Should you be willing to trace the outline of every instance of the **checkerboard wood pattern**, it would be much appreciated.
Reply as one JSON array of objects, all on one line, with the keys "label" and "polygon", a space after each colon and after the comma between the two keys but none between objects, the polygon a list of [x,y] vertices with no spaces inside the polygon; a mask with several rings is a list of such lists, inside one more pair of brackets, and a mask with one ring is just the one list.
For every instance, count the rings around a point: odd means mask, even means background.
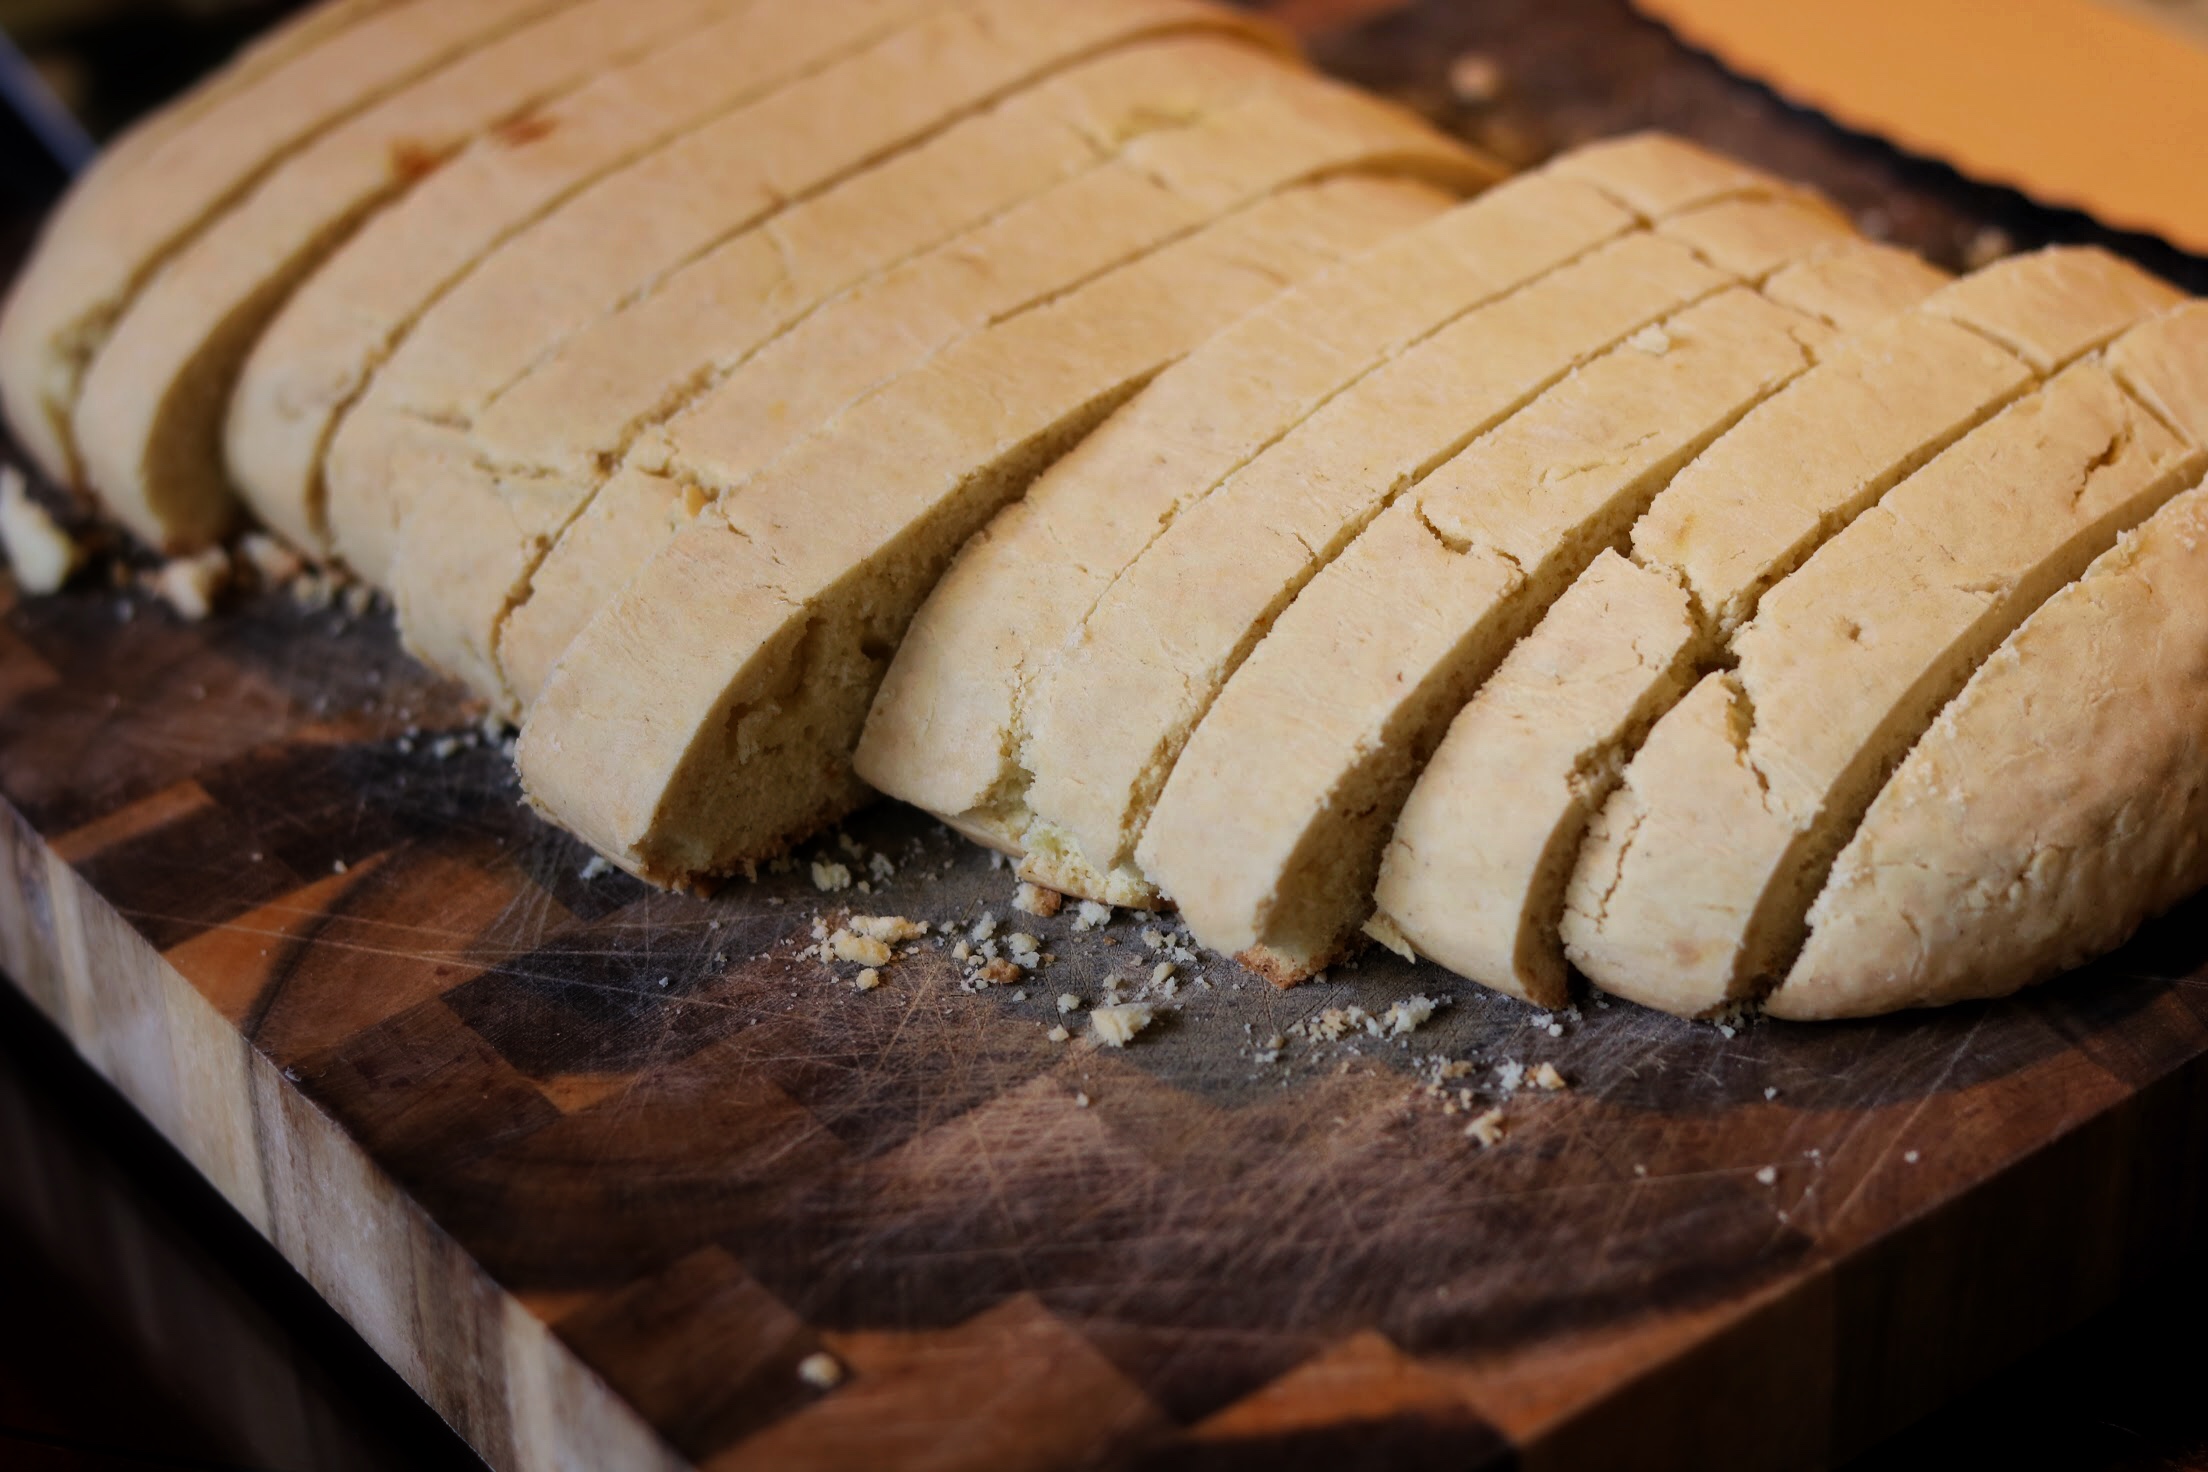
[{"label": "checkerboard wood pattern", "polygon": [[[1133,916],[1097,932],[1013,912],[1011,876],[907,810],[868,813],[846,835],[896,868],[869,893],[816,891],[805,864],[707,900],[651,893],[534,820],[474,714],[395,651],[386,621],[298,611],[276,595],[192,628],[137,595],[95,589],[10,609],[0,627],[0,953],[9,974],[497,1468],[1808,1466],[1864,1445],[2100,1303],[2200,1223],[2208,1125],[2208,902],[2194,902],[2104,965],[2014,1002],[1851,1027],[1715,1029],[1616,1005],[1556,1020],[1383,955],[1284,995],[1214,958],[1182,969],[1180,998],[1131,1048],[1050,1041],[1062,991],[1094,1001],[1112,974],[1139,984],[1157,961]],[[1532,58],[1496,128],[1546,126],[1555,142],[1656,121],[1847,191],[1877,186],[1920,248],[1970,218],[1937,188],[1732,84],[1610,5],[1416,7],[1302,0],[1287,8],[1340,67],[1432,103],[1448,59],[1474,43]],[[853,909],[969,926],[985,911],[1038,935],[1053,960],[1018,983],[973,991],[947,953],[921,948],[866,994],[816,956],[811,926]],[[1294,1036],[1299,1020],[1422,994],[1446,1004],[1408,1038]],[[1545,1061],[1571,1086],[1503,1093],[1504,1070]],[[1506,1135],[1483,1149],[1464,1125],[1499,1105]],[[1587,50],[1571,83],[1549,65],[1570,33]],[[798,1367],[825,1352],[846,1377],[822,1389]],[[865,866],[828,838],[806,855]]]}]

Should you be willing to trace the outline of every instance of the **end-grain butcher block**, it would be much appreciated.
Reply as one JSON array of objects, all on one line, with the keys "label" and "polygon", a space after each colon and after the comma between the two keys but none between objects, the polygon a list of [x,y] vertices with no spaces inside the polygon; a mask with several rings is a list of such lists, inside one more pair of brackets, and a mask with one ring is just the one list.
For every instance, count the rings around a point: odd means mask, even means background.
[{"label": "end-grain butcher block", "polygon": [[[1132,140],[1122,156],[1088,170],[824,305],[651,433],[632,451],[630,468],[668,486],[665,504],[737,494],[804,433],[963,338],[1295,183],[1358,169],[1390,169],[1425,156],[1445,167],[1439,139],[1361,93],[1293,74],[1255,96]],[[409,461],[408,496],[391,583],[410,648],[491,695],[504,693],[494,648],[498,627],[525,590],[535,559],[580,508],[551,488],[525,483],[513,497],[487,477],[441,478]]]},{"label": "end-grain butcher block", "polygon": [[402,4],[348,6],[312,17],[138,132],[103,156],[46,223],[39,249],[14,285],[0,330],[0,385],[17,438],[51,476],[72,482],[82,475],[70,426],[84,374],[130,303],[154,274],[267,173],[324,133],[428,72],[560,6],[563,0],[409,0]]},{"label": "end-grain butcher block", "polygon": [[910,17],[924,0],[879,0],[823,6],[793,6],[766,0],[736,0],[720,18],[496,130],[366,227],[300,289],[254,348],[229,407],[224,444],[228,469],[253,512],[300,547],[326,550],[315,492],[330,425],[419,314],[483,255],[582,187],[679,135],[871,41]]},{"label": "end-grain butcher block", "polygon": [[489,403],[569,339],[720,244],[858,172],[1071,65],[1144,36],[1192,30],[1261,34],[1231,12],[1186,0],[1111,0],[1067,6],[1020,0],[980,0],[947,8],[724,116],[606,178],[497,249],[423,315],[334,430],[323,469],[328,529],[338,556],[379,584],[390,578],[403,492],[391,465],[425,425],[439,431],[468,428]]},{"label": "end-grain butcher block", "polygon": [[530,800],[635,872],[661,882],[694,882],[762,860],[863,799],[849,761],[882,671],[912,614],[959,545],[1073,443],[1162,368],[1287,284],[1437,213],[1448,197],[1421,183],[1351,176],[1286,192],[958,344],[921,370],[894,381],[794,447],[767,473],[698,518],[592,621],[564,656],[523,727],[519,761]]},{"label": "end-grain butcher block", "polygon": [[2030,387],[2171,300],[2167,287],[2099,252],[2054,251],[2013,258],[1926,297],[1920,306],[1857,334],[1745,418],[1671,481],[1632,530],[1630,557],[1606,556],[1483,684],[1421,777],[1405,808],[1377,888],[1383,925],[1423,953],[1480,982],[1547,1005],[1561,1005],[1568,975],[1558,932],[1566,888],[1585,830],[1644,734],[1724,652],[1724,637],[1753,613],[1757,597],[1897,483]]}]

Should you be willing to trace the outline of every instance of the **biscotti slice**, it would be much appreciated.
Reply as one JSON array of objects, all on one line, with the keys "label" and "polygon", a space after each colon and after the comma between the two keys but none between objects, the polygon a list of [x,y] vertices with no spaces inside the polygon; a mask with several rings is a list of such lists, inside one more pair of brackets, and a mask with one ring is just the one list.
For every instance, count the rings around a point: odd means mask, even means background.
[{"label": "biscotti slice", "polygon": [[1755,997],[1782,976],[1800,944],[1807,910],[1835,854],[1894,766],[1976,667],[2034,608],[2198,474],[2203,458],[2124,391],[2102,365],[2078,363],[1974,431],[1885,496],[1762,598],[1755,616],[1732,640],[1739,668],[1710,676],[1655,728],[1594,825],[1571,885],[1562,930],[1570,959],[1605,988],[1681,1014],[1702,1014]]},{"label": "biscotti slice", "polygon": [[1637,218],[1588,185],[1537,173],[1520,177],[1277,298],[1174,365],[1049,472],[962,551],[909,630],[873,707],[857,759],[861,776],[882,790],[930,809],[978,839],[1019,855],[1024,821],[1018,794],[1025,691],[1034,668],[1093,607],[1106,585],[1184,510],[1360,378],[1471,310],[1633,228]]},{"label": "biscotti slice", "polygon": [[[685,485],[715,496],[736,492],[789,445],[881,384],[916,368],[951,343],[1292,184],[1353,169],[1452,176],[1463,168],[1462,150],[1391,106],[1316,78],[1305,78],[1175,128],[1155,131],[1129,143],[1123,158],[1086,172],[827,304],[641,443],[631,455]],[[518,498],[499,494],[503,479],[458,477],[438,482],[410,472],[392,587],[409,649],[511,709],[495,659],[496,628],[525,590],[537,558],[583,506],[534,477]]]},{"label": "biscotti slice", "polygon": [[335,430],[323,471],[335,552],[372,582],[388,579],[399,508],[391,499],[389,457],[422,424],[467,430],[486,405],[584,327],[654,289],[667,275],[736,234],[1064,68],[1144,36],[1209,30],[1271,38],[1272,33],[1217,7],[1186,0],[1102,0],[1098,3],[1035,5],[1029,0],[977,0],[935,13],[833,66],[714,122],[590,188],[486,258],[419,320]]},{"label": "biscotti slice", "polygon": [[1741,287],[1684,310],[1583,367],[1400,497],[1304,587],[1219,692],[1171,769],[1135,851],[1143,872],[1177,903],[1194,936],[1281,985],[1298,982],[1339,960],[1369,915],[1382,851],[1405,796],[1452,719],[1516,643],[1604,547],[1622,541],[1633,520],[1674,473],[1749,409],[1807,369],[1832,336],[1826,325]]},{"label": "biscotti slice", "polygon": [[482,255],[592,181],[677,135],[875,38],[927,0],[854,0],[822,7],[739,0],[718,20],[594,81],[571,95],[497,129],[365,227],[298,290],[260,338],[241,374],[226,417],[225,462],[233,483],[260,519],[304,549],[327,552],[315,498],[330,424],[420,312]]},{"label": "biscotti slice", "polygon": [[72,423],[87,480],[110,511],[157,548],[190,549],[222,535],[237,510],[220,458],[221,419],[232,386],[252,343],[292,289],[370,214],[476,135],[521,116],[598,72],[700,24],[732,0],[587,0],[477,51],[359,115],[292,157],[237,207],[169,261],[128,307],[85,375]]},{"label": "biscotti slice", "polygon": [[1683,587],[1607,548],[1511,652],[1453,723],[1404,804],[1375,885],[1376,927],[1458,974],[1547,1009],[1569,1003],[1569,975],[1555,931],[1585,828],[1615,785],[1620,756],[1691,687],[1708,637]]},{"label": "biscotti slice", "polygon": [[[1651,724],[1723,657],[1725,634],[1754,612],[1755,598],[1907,475],[2039,380],[2030,366],[1961,322],[2026,323],[2036,341],[2081,353],[2137,319],[2151,280],[2102,252],[2051,252],[2007,260],[1846,341],[1802,378],[1756,409],[1672,481],[1633,530],[1633,562],[1611,569],[1603,598],[1562,602],[1474,700],[1414,789],[1381,875],[1380,913],[1412,946],[1479,982],[1549,1005],[1559,1005],[1567,971],[1557,928],[1579,840]],[[1938,277],[1884,254],[1861,248],[1783,272],[1765,290],[1801,302],[1829,299],[1820,279],[1840,282],[1848,296],[1881,272],[1891,272],[1888,310]],[[1652,609],[1632,632],[1629,658],[1592,658],[1598,604]],[[1546,727],[1510,719],[1516,711],[1546,706],[1573,713]],[[1683,622],[1668,611],[1675,601],[1692,615]]]},{"label": "biscotti slice", "polygon": [[2141,924],[2208,884],[2208,540],[2208,486],[2181,494],[2041,608],[1990,658],[1909,755],[1841,854],[1809,915],[1809,940],[1766,1007],[1773,1015],[1804,1020],[1860,1016],[2002,995],[2048,979],[2115,949]]},{"label": "biscotti slice", "polygon": [[709,254],[639,302],[584,331],[483,410],[463,448],[473,456],[472,475],[544,480],[545,493],[585,507],[527,576],[523,599],[495,631],[493,647],[506,696],[525,708],[571,637],[696,510],[671,482],[625,465],[606,478],[637,437],[840,291],[897,265],[1104,160],[1151,132],[1182,126],[1238,94],[1293,83],[1303,73],[1233,37],[1193,35],[1138,44],[1073,69],[795,208]]},{"label": "biscotti slice", "polygon": [[1182,515],[1115,582],[1038,683],[1022,761],[1030,774],[1027,866],[1057,888],[1131,896],[1151,887],[1134,861],[1134,845],[1180,750],[1221,686],[1306,582],[1396,497],[1582,363],[1732,280],[1659,233],[1628,236],[1469,315],[1356,384]]},{"label": "biscotti slice", "polygon": [[81,476],[69,427],[83,375],[124,307],[160,265],[277,163],[335,123],[474,46],[572,0],[412,0],[358,17],[309,26],[231,79],[228,71],[175,114],[165,113],[92,165],[42,227],[40,245],[12,286],[0,330],[0,392],[18,440],[52,478],[74,482]]},{"label": "biscotti slice", "polygon": [[1445,208],[1446,195],[1409,182],[1348,177],[1283,193],[960,344],[855,406],[687,528],[571,645],[526,720],[518,758],[531,802],[633,872],[659,883],[692,884],[764,859],[864,798],[848,764],[876,684],[910,617],[958,546],[1060,453],[1168,363],[1284,286]]}]

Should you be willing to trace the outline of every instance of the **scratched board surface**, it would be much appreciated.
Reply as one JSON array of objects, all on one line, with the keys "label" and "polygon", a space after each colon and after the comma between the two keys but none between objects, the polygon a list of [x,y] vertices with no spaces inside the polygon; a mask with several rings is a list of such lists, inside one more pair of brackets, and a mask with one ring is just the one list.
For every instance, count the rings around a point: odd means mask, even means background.
[{"label": "scratched board surface", "polygon": [[[1288,994],[1178,944],[1171,922],[1123,913],[1101,928],[1016,912],[1011,874],[908,809],[880,808],[807,846],[792,866],[706,900],[652,893],[527,814],[499,741],[396,648],[385,616],[303,611],[274,593],[190,627],[133,591],[93,588],[11,608],[0,630],[0,789],[11,809],[0,932],[10,972],[496,1465],[811,1467],[1812,1465],[1866,1444],[2107,1299],[2199,1221],[2208,1112],[2208,901],[2186,906],[2106,963],[2014,1002],[1837,1028],[1694,1025],[1592,997],[1553,1017],[1380,953]],[[1416,103],[1519,161],[1624,126],[1663,124],[1825,186],[1876,225],[1953,265],[1996,222],[2025,244],[2090,232],[1831,132],[1719,73],[1611,4],[1293,4],[1280,7],[1335,68]],[[815,938],[853,913],[905,916],[934,928],[863,992]],[[1036,968],[982,987],[949,948],[987,918],[1038,940]],[[1157,1021],[1124,1050],[1097,1044],[1087,1011],[1113,994],[1150,1000]],[[1476,48],[1505,82],[1452,96],[1451,63]],[[1360,1025],[1418,997],[1437,1005],[1414,1031]],[[2199,263],[2119,241],[2197,289]]]}]

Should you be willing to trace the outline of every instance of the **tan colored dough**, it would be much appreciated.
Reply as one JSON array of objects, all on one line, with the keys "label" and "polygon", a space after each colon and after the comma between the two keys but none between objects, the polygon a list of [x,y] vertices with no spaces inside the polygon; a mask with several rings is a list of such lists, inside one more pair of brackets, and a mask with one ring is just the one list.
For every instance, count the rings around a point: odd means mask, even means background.
[{"label": "tan colored dough", "polygon": [[1618,779],[1621,756],[1689,687],[1707,640],[1684,589],[1674,581],[1606,549],[1511,652],[1454,722],[1410,793],[1384,857],[1375,893],[1376,911],[1422,954],[1459,974],[1542,1007],[1561,1008],[1569,1003],[1569,976],[1555,932],[1581,839]]},{"label": "tan colored dough", "polygon": [[1195,231],[1219,216],[1296,182],[1351,169],[1414,170],[1446,178],[1461,155],[1403,112],[1335,82],[1315,78],[1268,90],[1178,128],[1158,130],[1129,144],[1123,159],[1073,179],[923,258],[861,285],[774,341],[639,444],[636,458],[720,494],[739,489],[808,430],[977,325],[1020,309],[1032,297],[1107,269],[1150,243]]},{"label": "tan colored dough", "polygon": [[2208,302],[2190,301],[2130,331],[2114,343],[2107,354],[2108,365],[2122,383],[2168,425],[2196,445],[2208,446]]},{"label": "tan colored dough", "polygon": [[1293,984],[1336,962],[1369,916],[1382,851],[1404,798],[1453,717],[1552,603],[1605,547],[1619,541],[1659,487],[1752,406],[1807,369],[1831,335],[1823,324],[1739,287],[1688,308],[1578,370],[1402,496],[1304,588],[1220,690],[1171,770],[1136,848],[1143,872],[1176,902],[1199,943],[1234,954],[1276,983]]},{"label": "tan colored dough", "polygon": [[2006,260],[1956,282],[1928,306],[1989,337],[2049,377],[2066,364],[2110,341],[2135,323],[2180,304],[2185,296],[2167,283],[2096,247],[2047,249]]},{"label": "tan colored dough", "polygon": [[415,0],[376,8],[346,23],[358,6],[300,26],[135,132],[92,166],[42,228],[40,245],[14,283],[0,327],[0,392],[20,444],[56,479],[75,482],[81,473],[69,428],[83,374],[125,306],[164,261],[231,206],[263,174],[337,122],[458,55],[569,0]]},{"label": "tan colored dough", "polygon": [[1140,37],[1202,30],[1271,35],[1231,12],[1189,0],[1115,0],[1038,7],[1030,0],[978,0],[933,14],[843,61],[715,122],[594,186],[492,254],[423,316],[336,429],[324,467],[327,512],[336,553],[370,581],[387,581],[400,513],[390,459],[421,425],[467,429],[485,406],[592,322],[652,291],[670,274],[727,239],[1050,74]]},{"label": "tan colored dough", "polygon": [[470,472],[439,463],[433,474],[544,477],[581,510],[526,577],[525,597],[493,635],[500,676],[515,705],[526,707],[571,637],[695,511],[672,483],[631,465],[606,474],[645,429],[670,415],[837,292],[899,265],[1106,159],[1151,132],[1175,127],[1249,91],[1298,85],[1305,73],[1238,37],[1197,34],[1138,44],[1075,68],[761,225],[703,258],[650,296],[583,332],[478,415],[467,446],[478,463]]},{"label": "tan colored dough", "polygon": [[572,645],[530,713],[518,753],[529,800],[631,870],[660,883],[693,883],[767,857],[862,799],[848,764],[876,684],[905,624],[959,544],[1066,448],[1169,362],[1288,283],[1436,213],[1445,201],[1427,186],[1353,177],[1287,192],[955,346],[921,371],[896,380],[786,455],[773,472],[684,531]]},{"label": "tan colored dough", "polygon": [[[1658,616],[1636,632],[1632,660],[1585,658],[1596,628],[1546,622],[1528,639],[1527,692],[1510,689],[1512,659],[1473,703],[1510,711],[1535,700],[1602,712],[1612,736],[1591,742],[1578,720],[1559,720],[1545,749],[1538,728],[1477,722],[1447,740],[1407,806],[1404,824],[1418,831],[1392,855],[1382,886],[1405,913],[1389,918],[1420,951],[1459,961],[1473,979],[1557,1006],[1566,969],[1556,927],[1578,840],[1649,727],[1685,694],[1700,669],[1714,668],[1725,635],[1753,613],[1758,595],[1910,473],[2038,380],[2031,368],[1951,318],[1989,307],[2015,318],[2015,302],[2147,300],[2147,291],[2109,289],[2109,277],[2137,273],[2099,252],[2059,252],[2046,259],[2012,258],[1973,280],[1959,307],[1937,273],[1883,248],[1860,247],[1781,272],[1765,289],[1770,296],[1830,305],[1827,280],[1874,312],[1924,297],[1917,307],[1861,332],[1748,416],[1676,477],[1633,531],[1633,550],[1647,603],[1686,583],[1699,621],[1686,625]],[[2063,335],[2080,351],[2095,344],[2073,321]],[[1565,670],[1571,657],[1584,659],[1585,689]],[[1488,878],[1476,895],[1462,881],[1472,873]],[[2122,320],[2105,313],[2099,332],[2114,332]],[[2048,291],[2067,278],[2075,291]]]},{"label": "tan colored dough", "polygon": [[1841,251],[1816,255],[1777,271],[1764,281],[1763,293],[1773,301],[1819,319],[1847,334],[1867,329],[1893,316],[1896,301],[1922,299],[1949,282],[1947,274],[1905,251],[1886,245],[1858,240]]},{"label": "tan colored dough", "polygon": [[1727,631],[1747,621],[1763,591],[1798,567],[1823,542],[1942,450],[2040,381],[2037,370],[1987,339],[2027,334],[2038,360],[2058,369],[2137,323],[2166,290],[2135,267],[2097,250],[2052,250],[2005,260],[1928,296],[1919,308],[1865,330],[1818,369],[1761,408],[1661,494],[1633,533],[1636,558],[1680,571],[1702,607]]},{"label": "tan colored dough", "polygon": [[1772,175],[1660,132],[1643,132],[1590,143],[1562,155],[1548,165],[1549,172],[1596,187],[1645,220],[1662,220],[1737,199],[1766,198],[1781,191],[1805,200],[1808,192],[1777,184]]},{"label": "tan colored dough", "polygon": [[2139,926],[2208,882],[2208,486],[2179,496],[2035,613],[1978,672],[1909,755],[1841,854],[1811,912],[1808,944],[1767,1006],[1773,1015],[1804,1020],[1859,1016],[2000,995],[2046,980],[2118,947]]},{"label": "tan colored dough", "polygon": [[731,0],[587,0],[493,42],[359,115],[293,156],[229,213],[167,262],[126,310],[84,376],[72,423],[86,478],[112,513],[147,543],[177,551],[202,545],[226,531],[238,510],[220,460],[221,419],[233,384],[253,341],[292,289],[371,214],[477,135],[568,91],[608,64],[617,64],[701,23]]},{"label": "tan colored dough", "polygon": [[766,0],[734,0],[727,14],[484,138],[366,226],[301,286],[255,345],[228,409],[224,442],[229,477],[260,519],[301,547],[326,555],[318,468],[332,422],[423,309],[482,256],[583,187],[690,129],[876,36],[905,17],[921,0],[847,0],[831,6],[794,6]]},{"label": "tan colored dough", "polygon": [[1690,1016],[1749,999],[1784,971],[1801,939],[1804,918],[1828,864],[1890,771],[1968,675],[2032,610],[2199,471],[2201,453],[2175,439],[2095,363],[2076,365],[1970,434],[1867,510],[1762,599],[1755,617],[1733,640],[1740,667],[1711,677],[1658,725],[1595,826],[1572,883],[1562,932],[1572,961],[1607,990]]},{"label": "tan colored dough", "polygon": [[[1462,155],[1421,124],[1364,95],[1312,77],[1229,104],[1180,128],[1157,130],[1129,143],[1125,159],[1082,173],[932,251],[854,288],[757,354],[722,385],[649,435],[631,458],[711,497],[737,492],[790,445],[884,383],[914,370],[954,342],[1294,183],[1357,168],[1450,174]],[[498,624],[523,594],[536,560],[580,509],[579,502],[532,482],[520,498],[463,494],[410,473],[411,507],[402,526],[392,588],[409,648],[510,709],[515,706],[496,667],[494,644]]]},{"label": "tan colored dough", "polygon": [[1635,218],[1586,185],[1536,173],[1518,178],[1303,285],[1229,328],[1166,373],[1056,466],[964,549],[907,634],[870,715],[857,766],[869,783],[934,811],[986,842],[1021,852],[1018,749],[1025,733],[1021,697],[1038,666],[1090,610],[1112,578],[1184,510],[1359,379],[1470,310],[1632,227]]},{"label": "tan colored dough", "polygon": [[1119,578],[1038,686],[1027,745],[1030,866],[1061,888],[1131,893],[1148,886],[1134,860],[1134,845],[1179,752],[1218,690],[1305,582],[1392,500],[1580,364],[1730,280],[1661,234],[1628,237],[1471,314],[1359,383],[1183,515]]}]

